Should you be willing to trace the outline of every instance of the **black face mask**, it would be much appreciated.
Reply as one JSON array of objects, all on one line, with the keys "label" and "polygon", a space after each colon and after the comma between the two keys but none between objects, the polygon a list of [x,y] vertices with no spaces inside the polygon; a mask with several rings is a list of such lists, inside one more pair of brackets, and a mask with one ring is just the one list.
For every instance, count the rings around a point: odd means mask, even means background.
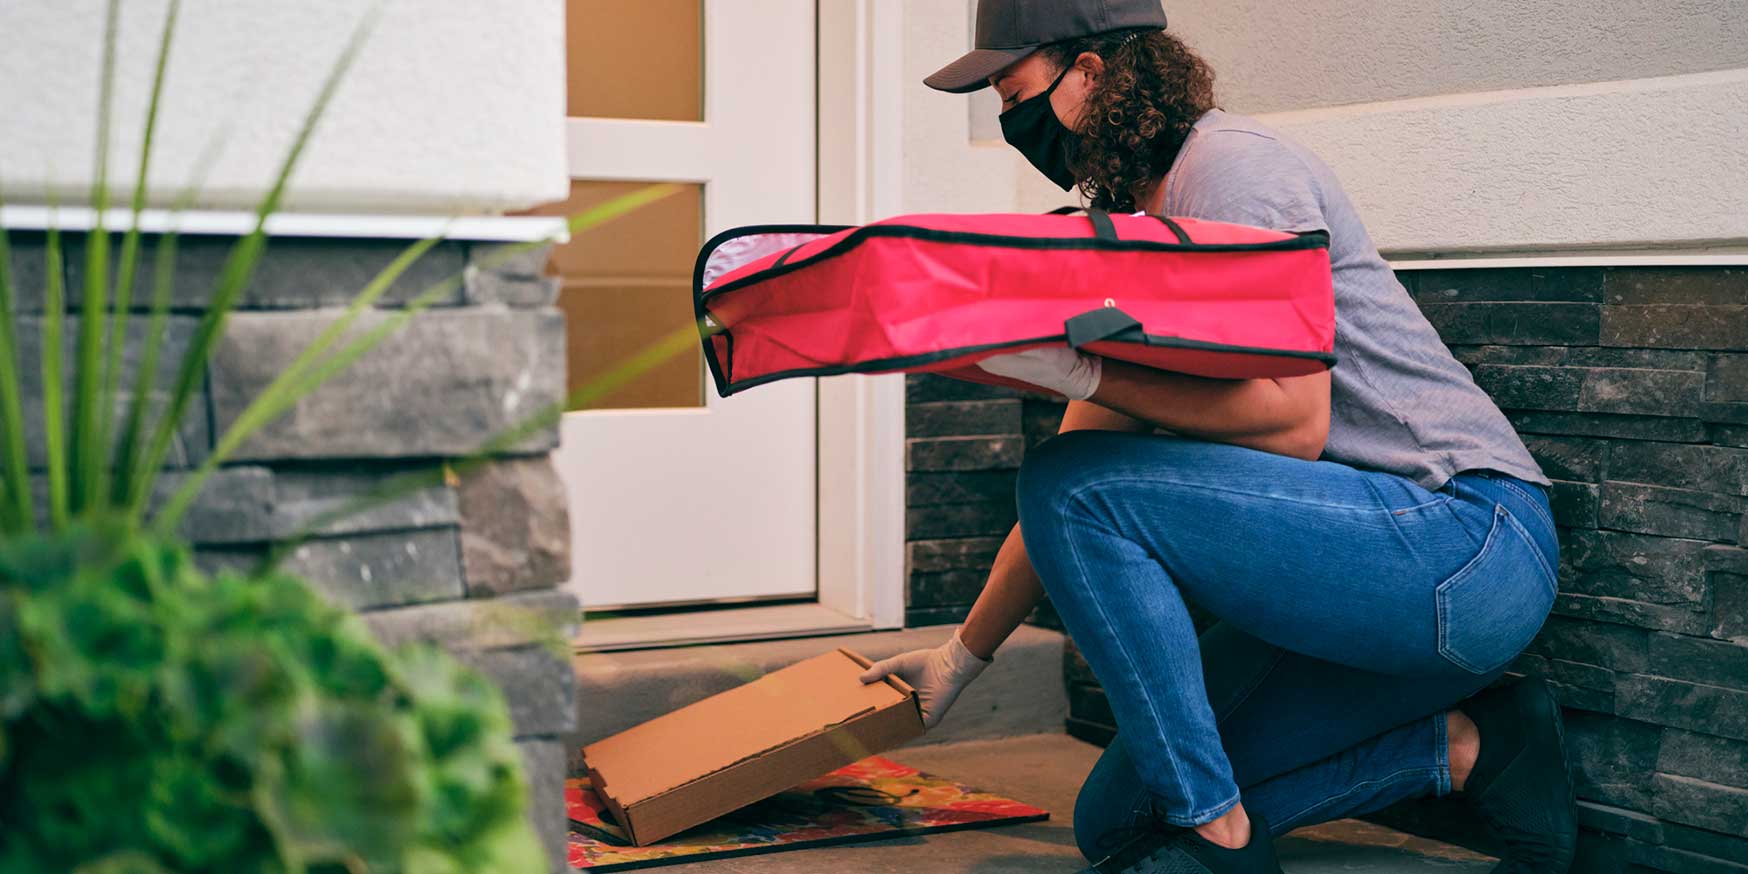
[{"label": "black face mask", "polygon": [[1073,133],[1059,119],[1050,101],[1051,96],[1071,68],[1070,64],[1056,79],[1047,90],[1023,101],[999,116],[1004,139],[1026,157],[1032,165],[1065,191],[1072,190],[1077,180],[1068,165],[1068,150],[1073,142]]}]

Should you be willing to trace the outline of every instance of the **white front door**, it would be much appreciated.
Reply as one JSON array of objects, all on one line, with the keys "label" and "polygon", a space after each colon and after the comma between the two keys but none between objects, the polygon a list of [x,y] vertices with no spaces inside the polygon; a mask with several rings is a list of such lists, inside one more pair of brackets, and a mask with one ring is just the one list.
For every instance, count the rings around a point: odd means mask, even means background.
[{"label": "white front door", "polygon": [[[567,314],[572,389],[692,320],[691,284],[694,256],[708,236],[737,225],[815,221],[815,0],[569,0],[571,201],[547,211],[574,210],[655,181],[684,183],[684,192],[585,234],[555,252],[554,263],[565,282],[560,304]],[[571,588],[589,609],[813,597],[816,591],[816,382],[792,379],[724,399],[716,394],[696,346],[585,410],[566,414],[556,464],[569,492],[573,559]]]}]

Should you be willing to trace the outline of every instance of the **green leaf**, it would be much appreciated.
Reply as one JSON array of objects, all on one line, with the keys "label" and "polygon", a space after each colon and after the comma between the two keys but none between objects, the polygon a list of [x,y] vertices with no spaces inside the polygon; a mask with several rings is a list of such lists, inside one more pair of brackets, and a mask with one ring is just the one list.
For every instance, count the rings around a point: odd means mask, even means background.
[{"label": "green leaf", "polygon": [[135,850],[127,850],[114,853],[81,865],[73,870],[72,874],[177,874],[163,866],[149,854]]},{"label": "green leaf", "polygon": [[17,332],[13,313],[15,296],[11,271],[11,252],[6,231],[0,227],[0,482],[5,483],[5,494],[0,500],[0,532],[15,535],[35,530],[35,519],[32,505],[22,404],[22,388],[17,359]]},{"label": "green leaf", "polygon": [[[149,171],[168,62],[181,0],[170,0],[161,34],[132,197],[132,221],[123,242],[117,270],[113,321],[107,360],[104,369],[99,432],[105,445],[111,440],[118,374],[127,339],[127,326],[131,316],[132,296],[141,241],[140,216],[145,206]],[[109,468],[110,478],[107,499],[111,506],[125,506],[131,490],[127,479],[132,465],[124,469],[123,458],[132,455],[132,447],[137,444],[138,423],[133,411],[140,409],[137,396],[130,406],[127,449],[117,446]],[[159,313],[154,300],[154,321]],[[153,371],[157,353],[153,350]],[[161,336],[162,324],[160,320],[157,324]]]},{"label": "green leaf", "polygon": [[174,285],[175,261],[179,235],[172,229],[158,237],[156,244],[153,301],[140,363],[122,433],[115,450],[114,473],[115,484],[112,489],[112,506],[131,507],[135,497],[150,487],[150,473],[140,462],[140,441],[146,412],[159,370],[159,361],[167,328]]},{"label": "green leaf", "polygon": [[[328,76],[283,161],[272,187],[257,206],[255,228],[235,245],[221,270],[208,306],[183,357],[169,404],[158,422],[138,472],[148,483],[158,476],[180,420],[186,410],[231,310],[249,281],[267,243],[265,228],[268,217],[278,210],[291,177],[318,124],[343,79],[381,15],[382,5],[376,2],[363,16]],[[143,516],[150,489],[145,489],[134,495],[128,517],[137,521]]]},{"label": "green leaf", "polygon": [[282,853],[301,863],[366,863],[370,870],[395,870],[404,847],[412,842],[427,804],[429,787],[419,766],[424,750],[414,722],[392,711],[346,702],[319,702],[311,699],[295,717],[297,742],[263,764],[254,795],[256,805]]},{"label": "green leaf", "polygon": [[0,752],[29,749],[30,755],[5,759],[0,870],[122,872],[137,870],[285,872],[307,869],[400,872],[544,871],[544,855],[526,819],[526,784],[503,697],[491,683],[432,646],[385,650],[357,618],[323,601],[306,584],[289,577],[208,579],[194,570],[185,548],[149,541],[116,524],[100,529],[79,522],[62,534],[0,540],[0,641],[15,640],[27,667],[0,651],[0,681],[24,671],[39,688],[0,711]]},{"label": "green leaf", "polygon": [[64,363],[62,337],[65,315],[62,248],[59,230],[51,220],[46,239],[47,276],[45,282],[45,312],[43,317],[41,374],[43,401],[43,424],[49,492],[51,525],[58,530],[66,527],[69,519],[63,388]]},{"label": "green leaf", "polygon": [[[557,422],[567,411],[597,400],[696,344],[700,329],[694,325],[673,332],[589,383],[574,390],[564,401],[549,405],[497,435],[473,453],[449,463],[449,473],[468,470]],[[324,362],[274,406],[263,411],[264,423],[284,414],[292,406],[369,351],[462,281],[462,274],[455,274],[425,289],[398,312]],[[444,469],[427,469],[399,475],[339,507],[310,519],[290,539],[276,544],[256,570],[263,573],[276,566],[289,551],[329,525],[443,481]],[[633,191],[567,218],[567,230],[582,233],[684,190],[682,186],[663,182]],[[520,251],[552,244],[549,239],[502,248],[476,266],[484,270]],[[161,516],[155,523],[156,531],[169,532],[180,513],[167,520]]]},{"label": "green leaf", "polygon": [[100,405],[108,399],[102,396],[101,363],[104,357],[101,343],[109,314],[107,305],[109,241],[105,223],[110,200],[108,176],[119,0],[109,0],[106,8],[96,137],[97,142],[91,201],[95,219],[85,242],[86,267],[84,279],[83,316],[80,321],[76,350],[76,385],[73,397],[74,417],[71,437],[70,508],[73,513],[83,513],[96,504],[101,496],[108,449],[100,432]]},{"label": "green leaf", "polygon": [[698,341],[700,329],[695,325],[673,331],[645,349],[622,360],[605,373],[572,391],[565,399],[546,406],[496,435],[468,454],[448,461],[442,468],[416,470],[389,477],[373,488],[333,509],[316,515],[304,522],[288,539],[275,542],[254,573],[265,573],[278,566],[295,548],[334,523],[392,502],[412,493],[441,484],[448,478],[462,475],[494,459],[534,434],[559,422],[567,411],[584,408],[694,346]]},{"label": "green leaf", "polygon": [[365,311],[369,309],[414,262],[442,240],[442,234],[412,244],[381,271],[350,303],[342,315],[322,331],[314,341],[247,406],[221,437],[200,467],[183,482],[154,520],[154,527],[167,535],[173,532],[191,503],[216,469],[234,453],[248,437],[289,409],[301,398],[320,385],[319,381],[306,387],[305,374],[322,362],[333,345]]},{"label": "green leaf", "polygon": [[155,385],[173,297],[175,265],[179,236],[176,220],[195,200],[203,185],[205,169],[214,164],[225,140],[222,132],[210,140],[196,164],[196,174],[183,189],[172,209],[170,227],[158,237],[156,245],[153,298],[147,334],[123,432],[115,450],[114,474],[115,482],[111,505],[120,508],[132,508],[136,499],[149,493],[155,471],[144,466],[141,443],[146,409]]}]

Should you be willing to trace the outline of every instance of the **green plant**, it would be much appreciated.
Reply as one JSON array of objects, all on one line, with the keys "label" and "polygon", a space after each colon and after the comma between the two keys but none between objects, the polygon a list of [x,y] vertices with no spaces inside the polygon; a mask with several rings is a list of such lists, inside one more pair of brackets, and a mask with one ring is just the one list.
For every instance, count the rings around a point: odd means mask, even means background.
[{"label": "green plant", "polygon": [[[277,551],[254,574],[206,576],[195,570],[177,526],[207,480],[251,436],[455,288],[463,277],[448,276],[364,331],[357,321],[440,236],[413,243],[355,296],[348,307],[224,432],[199,468],[161,489],[168,451],[226,323],[269,243],[265,223],[278,208],[299,158],[376,19],[368,12],[335,64],[257,211],[254,229],[232,247],[162,409],[151,409],[174,283],[177,234],[161,234],[153,254],[151,303],[140,359],[120,422],[121,358],[143,246],[140,225],[163,85],[181,4],[171,0],[164,21],[132,199],[132,220],[113,262],[103,212],[110,203],[107,150],[119,0],[110,0],[104,39],[93,206],[99,219],[84,243],[85,270],[70,389],[63,359],[67,295],[59,280],[65,245],[57,229],[48,230],[42,374],[45,497],[39,507],[28,462],[15,300],[6,233],[0,229],[0,872],[414,872],[536,871],[546,866],[522,810],[524,786],[502,700],[489,684],[433,648],[383,649],[356,619],[321,602],[303,582],[273,571]],[[484,461],[588,399],[598,396],[697,342],[689,325],[436,473],[397,477],[334,514],[312,520],[285,548],[334,520]],[[657,184],[570,218],[575,234],[679,190]],[[176,212],[195,201],[197,180],[177,196]],[[507,259],[540,242],[499,250]]]},{"label": "green plant", "polygon": [[357,618],[321,602],[302,582],[286,577],[202,576],[191,567],[187,552],[121,529],[77,525],[57,535],[16,538],[0,547],[0,572],[9,593],[0,603],[0,715],[0,818],[8,837],[0,846],[0,870],[11,871],[211,871],[456,872],[545,870],[544,856],[522,815],[523,783],[504,705],[491,685],[434,650],[416,647],[391,656],[375,643]]}]

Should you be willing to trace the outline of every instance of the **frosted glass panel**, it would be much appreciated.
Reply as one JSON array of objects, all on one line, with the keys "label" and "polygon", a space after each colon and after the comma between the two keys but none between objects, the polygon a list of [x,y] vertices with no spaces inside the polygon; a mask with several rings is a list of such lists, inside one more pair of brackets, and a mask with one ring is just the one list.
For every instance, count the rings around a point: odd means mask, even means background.
[{"label": "frosted glass panel", "polygon": [[[683,191],[573,237],[573,241],[554,248],[549,267],[563,280],[559,303],[567,318],[567,373],[572,392],[673,332],[694,324],[691,278],[695,257],[703,242],[703,189],[697,184],[685,186]],[[695,345],[590,405],[590,409],[701,407],[704,402],[703,361]],[[645,182],[614,182],[576,180],[568,201],[534,210],[536,214],[573,214],[649,184]]]},{"label": "frosted glass panel", "polygon": [[683,121],[703,121],[703,0],[567,0],[568,116],[582,117]]}]

